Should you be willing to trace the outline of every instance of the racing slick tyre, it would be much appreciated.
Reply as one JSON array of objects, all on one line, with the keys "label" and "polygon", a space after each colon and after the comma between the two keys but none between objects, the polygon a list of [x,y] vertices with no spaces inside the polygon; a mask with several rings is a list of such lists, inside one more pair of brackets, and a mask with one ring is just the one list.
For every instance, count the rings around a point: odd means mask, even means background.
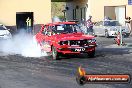
[{"label": "racing slick tyre", "polygon": [[52,56],[53,60],[59,60],[60,58],[59,59],[59,54],[54,46],[52,46]]},{"label": "racing slick tyre", "polygon": [[91,58],[93,58],[95,55],[95,50],[94,50],[90,52],[88,52],[88,56]]},{"label": "racing slick tyre", "polygon": [[105,37],[108,38],[109,38],[109,35],[107,29],[105,32]]}]

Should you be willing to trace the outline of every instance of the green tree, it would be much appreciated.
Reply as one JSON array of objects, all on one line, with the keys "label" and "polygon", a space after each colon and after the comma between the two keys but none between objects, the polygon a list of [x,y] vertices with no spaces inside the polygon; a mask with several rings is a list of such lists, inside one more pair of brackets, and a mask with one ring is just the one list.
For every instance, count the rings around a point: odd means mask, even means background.
[{"label": "green tree", "polygon": [[52,2],[51,5],[51,10],[52,18],[56,16],[60,18],[60,19],[64,18],[64,13],[61,11],[65,9],[66,3],[64,2]]}]

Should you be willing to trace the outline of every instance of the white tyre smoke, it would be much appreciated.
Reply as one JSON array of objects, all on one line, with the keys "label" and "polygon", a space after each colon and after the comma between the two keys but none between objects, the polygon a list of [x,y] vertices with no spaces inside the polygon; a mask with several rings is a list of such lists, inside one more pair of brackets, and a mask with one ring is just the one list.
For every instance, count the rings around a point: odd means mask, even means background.
[{"label": "white tyre smoke", "polygon": [[42,55],[41,50],[40,48],[37,44],[35,37],[34,35],[34,37],[23,32],[21,32],[19,33],[12,38],[14,39],[3,41],[2,40],[0,44],[1,46],[0,51],[5,53],[12,54],[21,54],[22,56],[29,57],[36,57],[47,56],[46,52],[42,52],[44,53]]}]

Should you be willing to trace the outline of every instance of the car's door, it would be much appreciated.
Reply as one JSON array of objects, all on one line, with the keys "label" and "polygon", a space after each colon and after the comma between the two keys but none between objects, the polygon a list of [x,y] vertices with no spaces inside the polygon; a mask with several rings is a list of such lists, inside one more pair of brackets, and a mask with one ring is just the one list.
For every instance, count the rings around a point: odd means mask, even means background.
[{"label": "car's door", "polygon": [[51,26],[47,25],[49,26],[46,26],[46,28],[43,33],[44,34],[44,38],[42,42],[43,48],[43,50],[47,51],[45,52],[50,52],[51,50],[51,44],[50,46],[51,42],[51,37],[52,35]]},{"label": "car's door", "polygon": [[41,25],[41,29],[40,30],[35,36],[36,39],[39,44],[40,44],[40,43],[44,38],[44,34],[43,33],[45,29],[45,25]]}]

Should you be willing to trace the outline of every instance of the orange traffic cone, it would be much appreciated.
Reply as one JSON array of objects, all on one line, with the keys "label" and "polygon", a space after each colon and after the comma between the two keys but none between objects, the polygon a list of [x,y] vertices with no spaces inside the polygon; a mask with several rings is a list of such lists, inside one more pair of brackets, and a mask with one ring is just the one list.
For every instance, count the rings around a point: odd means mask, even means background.
[{"label": "orange traffic cone", "polygon": [[118,31],[117,37],[114,39],[117,45],[119,46],[121,41],[120,31],[119,33]]}]

